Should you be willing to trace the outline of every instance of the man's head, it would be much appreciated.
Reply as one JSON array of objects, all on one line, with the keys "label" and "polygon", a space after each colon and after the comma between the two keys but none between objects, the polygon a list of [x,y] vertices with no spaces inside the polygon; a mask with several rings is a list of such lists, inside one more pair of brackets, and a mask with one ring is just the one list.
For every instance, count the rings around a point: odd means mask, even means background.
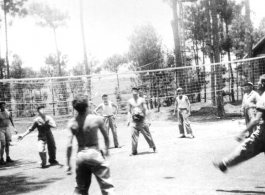
[{"label": "man's head", "polygon": [[137,87],[132,87],[132,94],[134,95],[138,95],[139,93],[139,88]]},{"label": "man's head", "polygon": [[261,75],[259,80],[258,83],[258,89],[261,96],[265,90],[265,74],[264,74],[262,75]]},{"label": "man's head", "polygon": [[85,95],[81,94],[77,94],[74,98],[72,102],[72,104],[74,108],[77,112],[81,113],[86,111],[88,107],[88,97]]},{"label": "man's head", "polygon": [[38,105],[37,110],[39,114],[40,115],[44,115],[45,114],[44,110],[44,106],[39,106]]},{"label": "man's head", "polygon": [[108,95],[107,94],[103,94],[102,97],[102,98],[104,102],[108,101]]},{"label": "man's head", "polygon": [[178,89],[177,87],[177,93],[178,95],[182,95],[183,94],[183,90],[180,86]]},{"label": "man's head", "polygon": [[247,92],[249,92],[253,90],[253,83],[249,81],[247,81],[244,85],[244,90]]},{"label": "man's head", "polygon": [[0,108],[1,110],[5,110],[6,106],[6,103],[4,102],[0,102]]}]

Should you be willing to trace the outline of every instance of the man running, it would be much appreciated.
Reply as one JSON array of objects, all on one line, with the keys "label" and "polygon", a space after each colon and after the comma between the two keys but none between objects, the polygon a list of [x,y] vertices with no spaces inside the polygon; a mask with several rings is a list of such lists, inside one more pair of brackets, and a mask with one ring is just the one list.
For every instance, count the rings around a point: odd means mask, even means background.
[{"label": "man running", "polygon": [[[246,82],[244,85],[244,89],[245,93],[243,97],[241,111],[242,111],[245,118],[246,125],[255,117],[256,113],[256,105],[260,98],[260,95],[256,92],[253,89],[253,84],[250,82]],[[248,133],[248,138],[254,132],[255,128],[255,126],[252,130],[251,128],[250,131]]]},{"label": "man running", "polygon": [[[258,125],[256,130],[253,132],[251,136],[244,141],[241,145],[236,148],[236,150],[227,157],[219,161],[214,161],[214,165],[218,168],[223,172],[227,171],[227,169],[240,163],[250,159],[255,156],[262,152],[265,152],[265,93],[263,93],[259,101],[256,106],[257,110],[256,114],[248,124],[246,128],[242,131],[240,135],[237,139],[240,141],[244,139],[245,137],[245,133],[251,129],[255,126]],[[265,75],[262,75],[260,78],[261,91],[265,92]]]},{"label": "man running", "polygon": [[[117,133],[117,129],[115,121],[118,111],[118,106],[112,102],[108,100],[108,96],[107,94],[103,94],[102,99],[103,99],[103,103],[100,104],[94,111],[94,113],[98,115],[98,111],[101,110],[102,110],[102,114],[104,118],[104,121],[106,128],[108,136],[109,136],[109,129],[113,130],[112,131],[114,143],[115,148],[118,148],[119,146],[118,138]],[[115,108],[115,112],[114,113],[113,108]]]},{"label": "man running", "polygon": [[104,122],[102,117],[89,114],[88,109],[88,104],[87,97],[79,93],[72,102],[74,108],[78,113],[76,117],[69,120],[67,127],[69,133],[67,149],[67,172],[71,172],[71,164],[70,164],[72,149],[72,144],[74,136],[76,136],[78,144],[78,150],[76,162],[76,180],[77,186],[75,189],[74,194],[87,195],[91,182],[92,173],[94,174],[98,181],[103,195],[114,195],[114,187],[111,180],[110,175],[110,171],[109,166],[103,155],[103,151],[99,149],[98,136],[98,130],[100,130],[104,138],[105,142],[105,155],[108,155],[109,139],[105,129]]},{"label": "man running", "polygon": [[46,115],[44,110],[44,106],[39,106],[37,109],[39,116],[35,118],[33,123],[29,129],[22,135],[19,136],[18,139],[21,140],[27,135],[33,131],[37,128],[38,130],[38,149],[41,160],[41,167],[45,169],[47,161],[46,158],[46,144],[48,148],[49,159],[49,163],[52,165],[58,164],[57,160],[56,159],[56,147],[54,138],[52,133],[51,128],[56,128],[56,124],[54,120],[51,116]]},{"label": "man running", "polygon": [[188,121],[188,116],[190,116],[191,110],[191,105],[189,100],[187,96],[185,95],[183,95],[183,90],[182,88],[178,88],[177,91],[177,95],[175,103],[175,108],[173,114],[175,117],[176,113],[176,109],[177,111],[177,115],[179,123],[180,138],[185,138],[184,127],[186,130],[188,135],[189,133],[192,140],[194,137],[190,124],[189,119]]},{"label": "man running", "polygon": [[[15,128],[13,121],[11,112],[8,112],[6,109],[6,103],[4,102],[0,102],[0,155],[1,153],[0,160],[0,165],[4,165],[5,163],[14,162],[10,157],[10,151],[9,146],[10,148],[10,142],[12,141],[12,137],[10,127],[9,128],[10,123],[8,122],[12,122],[11,123],[14,128],[15,133],[17,134],[17,130]],[[6,153],[6,160],[5,162],[3,157],[4,155],[4,150]]]},{"label": "man running", "polygon": [[139,88],[135,87],[132,88],[133,98],[132,98],[128,100],[128,124],[130,124],[131,131],[132,135],[132,154],[130,155],[137,155],[137,149],[139,134],[139,132],[141,132],[151,148],[153,148],[153,151],[156,152],[156,147],[152,138],[149,128],[150,122],[149,124],[146,120],[147,114],[147,107],[144,98],[139,97]]}]

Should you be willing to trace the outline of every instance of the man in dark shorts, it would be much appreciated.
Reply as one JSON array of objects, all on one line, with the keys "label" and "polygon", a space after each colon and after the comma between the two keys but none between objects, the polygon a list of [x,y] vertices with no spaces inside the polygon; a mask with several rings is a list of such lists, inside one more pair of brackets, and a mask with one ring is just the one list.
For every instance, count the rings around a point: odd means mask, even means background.
[{"label": "man in dark shorts", "polygon": [[[257,111],[256,115],[252,118],[252,120],[247,124],[247,128],[242,131],[240,135],[237,139],[238,141],[242,141],[245,137],[245,133],[257,125],[258,125],[256,130],[252,133],[250,137],[243,141],[243,143],[238,146],[234,152],[233,152],[227,157],[219,161],[214,161],[213,164],[223,172],[227,171],[227,169],[238,164],[250,159],[259,154],[262,152],[265,152],[265,93],[263,93],[256,105]],[[260,90],[264,92],[265,90],[265,75],[260,76]]]},{"label": "man in dark shorts", "polygon": [[59,164],[56,159],[56,146],[55,141],[53,135],[51,131],[51,128],[56,128],[56,124],[54,120],[51,116],[46,115],[44,110],[44,106],[38,106],[37,109],[39,116],[35,118],[33,123],[30,127],[24,134],[19,136],[18,139],[21,140],[27,135],[33,131],[37,128],[38,130],[38,151],[42,162],[41,163],[41,167],[45,169],[47,161],[46,158],[46,145],[48,146],[49,162],[52,165]]},{"label": "man in dark shorts", "polygon": [[[107,157],[108,153],[109,143],[109,139],[104,125],[104,121],[103,117],[89,114],[88,107],[88,100],[86,95],[78,94],[72,102],[74,109],[79,113],[76,117],[69,120],[67,127],[69,134],[68,138],[67,151],[67,172],[69,173],[71,170],[71,164],[70,164],[72,149],[72,144],[74,136],[76,136],[78,144],[78,150],[76,162],[76,181],[77,185],[75,189],[74,194],[87,195],[91,182],[92,172],[97,179],[101,189],[102,195],[112,195],[115,193],[110,174],[109,163],[105,160],[104,153]],[[104,151],[99,149],[98,136],[98,130],[100,130],[104,138],[106,147]]]}]

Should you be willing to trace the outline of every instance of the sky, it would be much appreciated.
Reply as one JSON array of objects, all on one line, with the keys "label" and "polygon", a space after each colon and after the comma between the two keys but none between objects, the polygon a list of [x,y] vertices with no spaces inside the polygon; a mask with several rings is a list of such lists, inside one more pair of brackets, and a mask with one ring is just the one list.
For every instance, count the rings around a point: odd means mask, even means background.
[{"label": "sky", "polygon": [[[172,29],[170,23],[173,17],[172,11],[168,5],[161,0],[83,0],[85,34],[88,53],[89,57],[97,60],[102,63],[107,58],[115,54],[123,54],[127,52],[129,45],[128,38],[131,34],[134,28],[147,23],[151,23],[162,38],[163,43],[169,50],[173,50],[174,43]],[[12,21],[12,25],[8,27],[9,51],[10,56],[17,54],[22,58],[24,67],[31,67],[36,70],[45,65],[44,60],[47,55],[51,53],[55,53],[54,37],[51,29],[36,26],[34,17],[28,17],[21,19],[13,19],[9,18],[9,22]],[[70,16],[67,27],[58,29],[57,34],[59,50],[68,55],[68,68],[70,68],[83,60],[83,55],[79,16],[79,0],[45,0],[54,5],[60,7],[62,11],[67,10]],[[250,0],[251,9],[255,12],[252,16],[255,26],[257,27],[261,18],[265,16],[264,10],[265,4],[265,0]],[[4,28],[1,28],[0,34],[1,42],[1,56],[5,57],[4,32]]]}]

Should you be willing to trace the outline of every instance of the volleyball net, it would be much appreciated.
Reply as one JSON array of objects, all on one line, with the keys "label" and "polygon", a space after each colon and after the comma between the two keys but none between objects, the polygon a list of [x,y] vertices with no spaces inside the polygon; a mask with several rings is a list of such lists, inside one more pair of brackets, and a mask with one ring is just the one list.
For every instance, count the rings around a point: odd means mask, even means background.
[{"label": "volleyball net", "polygon": [[[203,103],[207,102],[213,105],[216,105],[216,99],[221,95],[225,102],[241,101],[243,96],[243,91],[241,87],[247,80],[256,85],[259,79],[260,75],[265,74],[265,56],[256,58],[211,64],[169,68],[164,68],[152,70],[136,71],[131,71],[115,74],[106,74],[58,77],[11,79],[0,80],[0,100],[6,102],[8,109],[12,111],[14,117],[23,118],[34,117],[36,114],[36,108],[41,105],[45,107],[48,114],[54,116],[73,116],[74,112],[71,102],[76,94],[81,93],[89,95],[91,109],[94,109],[98,104],[102,102],[102,94],[108,94],[109,100],[119,105],[121,113],[126,111],[126,103],[128,99],[132,97],[131,92],[131,86],[138,86],[140,89],[140,95],[145,98],[149,109],[153,109],[158,106],[170,106],[174,104],[174,98],[176,95],[176,89],[179,87],[183,88],[184,93],[188,96],[191,103]],[[164,66],[162,63],[160,67]]]}]

